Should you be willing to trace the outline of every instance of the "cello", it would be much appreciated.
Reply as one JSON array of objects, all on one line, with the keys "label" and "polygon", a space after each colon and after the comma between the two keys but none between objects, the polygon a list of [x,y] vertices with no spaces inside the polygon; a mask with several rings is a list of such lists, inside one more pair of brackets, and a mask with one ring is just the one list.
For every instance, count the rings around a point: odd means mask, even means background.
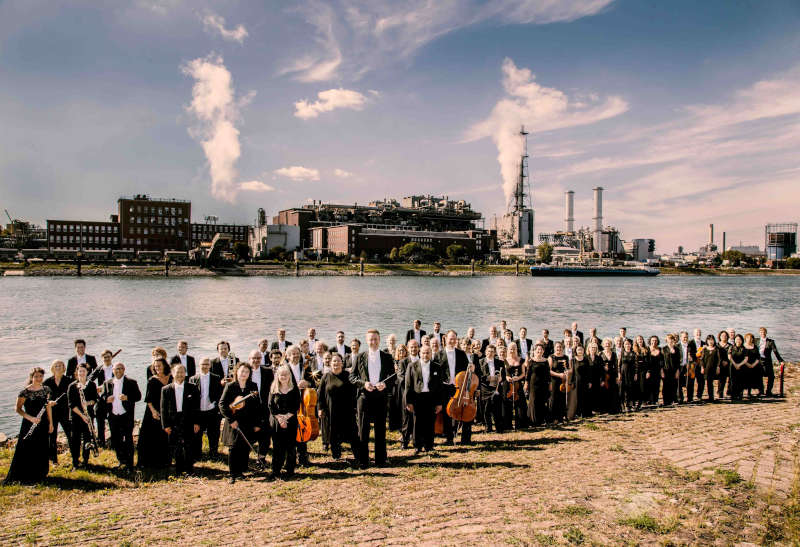
[{"label": "cello", "polygon": [[477,411],[477,404],[474,398],[479,382],[478,378],[469,370],[460,372],[455,376],[454,383],[456,390],[454,394],[449,401],[446,409],[448,416],[457,421],[462,422],[470,422],[474,421]]},{"label": "cello", "polygon": [[297,414],[298,427],[296,437],[296,442],[307,442],[315,440],[319,435],[320,427],[316,409],[317,403],[317,391],[313,388],[304,388],[302,395],[301,404]]}]

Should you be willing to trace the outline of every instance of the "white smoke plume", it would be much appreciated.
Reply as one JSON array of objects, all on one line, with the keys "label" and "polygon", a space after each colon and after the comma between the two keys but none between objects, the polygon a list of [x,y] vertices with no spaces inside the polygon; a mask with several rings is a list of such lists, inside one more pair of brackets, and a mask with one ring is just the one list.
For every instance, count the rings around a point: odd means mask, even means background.
[{"label": "white smoke plume", "polygon": [[610,96],[604,102],[594,95],[571,98],[558,89],[545,87],[535,82],[535,76],[528,68],[517,68],[512,59],[506,58],[502,64],[503,86],[507,96],[496,103],[490,115],[484,120],[472,126],[467,133],[466,140],[475,140],[489,136],[496,144],[506,202],[511,203],[519,171],[519,163],[523,148],[523,142],[519,134],[522,124],[531,134],[563,128],[589,124],[622,114],[629,108],[627,102],[619,96]]},{"label": "white smoke plume", "polygon": [[[222,56],[212,54],[204,58],[197,58],[185,64],[182,68],[183,73],[194,78],[195,82],[192,90],[192,101],[186,110],[195,116],[199,122],[198,126],[189,130],[190,135],[199,140],[208,162],[212,185],[211,190],[214,197],[233,203],[242,184],[235,182],[238,175],[236,164],[241,154],[239,139],[239,132],[235,124],[239,119],[239,107],[253,98],[253,92],[236,102],[231,73],[224,67]],[[253,181],[248,181],[248,185],[252,188]]]}]

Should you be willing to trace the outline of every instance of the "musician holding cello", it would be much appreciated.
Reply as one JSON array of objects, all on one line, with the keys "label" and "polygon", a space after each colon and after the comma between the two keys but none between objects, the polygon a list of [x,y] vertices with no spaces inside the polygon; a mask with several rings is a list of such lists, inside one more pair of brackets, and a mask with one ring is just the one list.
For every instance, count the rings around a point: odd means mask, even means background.
[{"label": "musician holding cello", "polygon": [[[439,352],[437,360],[442,370],[443,382],[443,395],[447,401],[456,393],[455,379],[458,373],[469,371],[477,376],[476,367],[468,361],[466,353],[457,347],[458,339],[456,332],[451,329],[445,334],[445,348]],[[444,432],[447,445],[453,445],[456,426],[450,415],[445,415],[444,420]],[[471,444],[472,421],[461,421],[461,445]]]},{"label": "musician holding cello", "polygon": [[255,434],[259,432],[263,426],[261,405],[257,385],[250,380],[251,370],[249,366],[240,366],[236,369],[235,380],[226,384],[219,402],[219,409],[224,419],[222,439],[224,444],[229,450],[228,461],[230,476],[230,482],[234,483],[237,478],[241,478],[248,467],[249,455],[252,445],[250,439],[255,438]]}]

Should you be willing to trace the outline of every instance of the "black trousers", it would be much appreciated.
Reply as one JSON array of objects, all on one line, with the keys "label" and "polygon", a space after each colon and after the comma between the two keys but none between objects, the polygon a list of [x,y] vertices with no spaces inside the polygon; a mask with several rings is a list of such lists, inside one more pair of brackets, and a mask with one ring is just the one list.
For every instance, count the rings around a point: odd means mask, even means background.
[{"label": "black trousers", "polygon": [[99,401],[95,406],[95,414],[97,438],[99,446],[104,447],[106,442],[106,423],[109,410],[109,405],[103,401]]},{"label": "black trousers", "polygon": [[[664,405],[670,405],[676,401],[676,397],[681,391],[678,381],[675,379],[674,372],[665,372],[665,376],[662,380],[662,396]],[[682,394],[681,399],[682,401]]]},{"label": "black trousers", "polygon": [[[246,471],[248,467],[250,448],[238,430],[234,434],[234,441],[233,445],[229,447],[228,460],[229,470],[231,477],[239,477]],[[244,433],[249,441],[253,434],[252,428]]]},{"label": "black trousers", "polygon": [[[718,369],[717,382],[718,380],[717,389],[717,398],[722,399],[725,393],[726,382],[728,382],[730,374],[729,366],[720,365]],[[728,393],[730,396],[730,383],[728,383]]]},{"label": "black trousers", "polygon": [[195,458],[199,458],[202,454],[202,439],[204,431],[207,434],[209,446],[209,454],[214,458],[218,453],[218,449],[219,443],[221,418],[218,410],[215,408],[208,411],[201,411],[199,414],[199,422],[200,428],[199,432],[195,435],[193,440],[194,444],[193,453]]},{"label": "black trousers", "polygon": [[[713,376],[709,375],[705,375],[701,373],[698,366],[696,370],[696,376],[695,380],[696,388],[696,396],[698,401],[701,400],[706,386],[707,380],[707,376],[710,376],[712,380],[712,388],[713,386]],[[713,399],[713,392],[710,397]]]},{"label": "black trousers", "polygon": [[73,465],[77,466],[82,455],[84,462],[88,462],[89,458],[89,450],[87,445],[91,442],[91,436],[87,425],[80,417],[76,415],[73,421],[69,439],[69,446]]},{"label": "black trousers", "polygon": [[170,452],[175,463],[176,473],[189,472],[192,470],[194,462],[194,447],[196,446],[193,425],[186,423],[182,412],[176,414],[175,426],[173,426],[171,434],[168,436]]},{"label": "black trousers", "polygon": [[[773,363],[769,362],[762,361],[762,365],[763,375],[766,379],[766,393],[771,395],[774,387],[775,375]],[[762,387],[761,393],[764,392]],[[762,384],[763,386],[763,379]]]},{"label": "black trousers", "polygon": [[272,469],[272,474],[278,474],[285,465],[285,469],[288,474],[294,474],[296,455],[296,449],[297,421],[293,417],[288,423],[285,429],[277,425],[272,434],[273,446]]},{"label": "black trousers", "polygon": [[250,441],[258,444],[258,455],[263,457],[264,455],[265,457],[270,446],[273,434],[272,428],[268,426],[263,426],[260,431],[253,434],[254,438]]},{"label": "black trousers", "polygon": [[71,423],[69,417],[68,411],[64,412],[53,412],[53,432],[49,434],[49,444],[50,458],[53,462],[57,460],[58,448],[57,439],[59,423],[60,424],[69,443],[71,439]]},{"label": "black trousers", "polygon": [[424,449],[429,451],[434,449],[434,440],[435,410],[436,401],[431,393],[417,393],[415,399],[413,417],[413,440],[415,448],[418,450]]},{"label": "black trousers", "polygon": [[133,438],[133,418],[126,413],[120,416],[109,413],[108,417],[111,434],[111,442],[120,463],[129,467],[133,467],[133,455],[134,451]]},{"label": "black trousers", "polygon": [[414,431],[415,423],[415,417],[414,413],[409,411],[404,406],[403,409],[402,423],[401,427],[402,441],[404,445],[408,445],[412,439]]},{"label": "black trousers", "polygon": [[483,418],[487,431],[491,431],[493,426],[499,432],[503,432],[505,428],[502,409],[502,396],[497,392],[489,393],[485,392],[481,394],[481,403]]},{"label": "black trousers", "polygon": [[369,465],[369,439],[371,426],[374,426],[374,441],[375,461],[377,465],[384,465],[387,459],[386,436],[387,402],[387,397],[381,392],[362,393],[357,399],[357,413],[359,437],[359,450],[360,454],[359,461],[362,465]]}]

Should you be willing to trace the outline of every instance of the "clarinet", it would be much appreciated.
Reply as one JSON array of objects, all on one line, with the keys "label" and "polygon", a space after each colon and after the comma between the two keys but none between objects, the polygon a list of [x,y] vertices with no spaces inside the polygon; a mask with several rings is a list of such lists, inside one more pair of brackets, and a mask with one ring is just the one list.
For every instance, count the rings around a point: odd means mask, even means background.
[{"label": "clarinet", "polygon": [[[23,441],[27,439],[31,436],[38,425],[39,422],[34,422],[31,427],[23,438]],[[47,401],[37,414],[36,418],[40,421],[45,411],[48,406],[49,401]],[[56,403],[66,394],[64,393],[54,400],[53,402]]]},{"label": "clarinet", "polygon": [[88,419],[88,428],[90,433],[91,439],[88,443],[91,451],[95,456],[99,456],[98,441],[95,426],[88,408],[87,402],[85,398],[84,390],[79,383],[78,387],[82,408]]}]

